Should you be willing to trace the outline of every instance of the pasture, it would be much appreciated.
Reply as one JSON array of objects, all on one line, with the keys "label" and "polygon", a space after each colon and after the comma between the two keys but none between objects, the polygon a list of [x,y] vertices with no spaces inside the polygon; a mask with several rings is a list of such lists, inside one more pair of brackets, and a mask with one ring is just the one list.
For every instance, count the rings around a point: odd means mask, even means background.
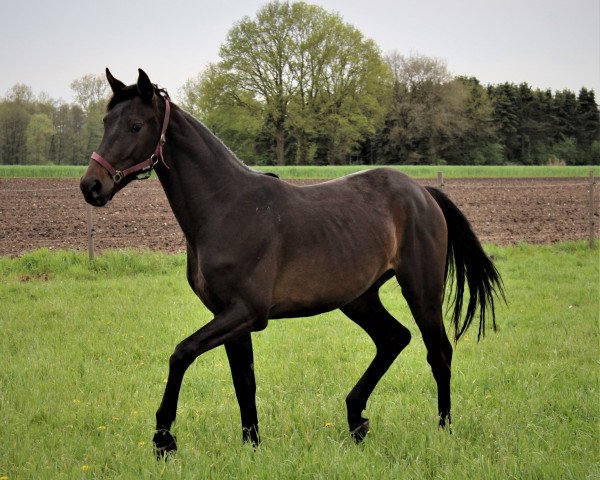
[{"label": "pasture", "polygon": [[[438,172],[442,172],[445,178],[514,178],[565,177],[587,177],[592,169],[596,176],[600,176],[600,167],[596,166],[526,166],[522,165],[508,166],[487,166],[409,165],[397,166],[389,165],[414,178],[435,178]],[[375,167],[366,165],[330,166],[257,166],[251,167],[264,172],[273,172],[286,179],[331,179],[366,169]],[[71,166],[37,165],[26,166],[18,165],[0,165],[0,178],[81,178],[87,166]]]},{"label": "pasture", "polygon": [[419,333],[394,281],[382,288],[384,303],[411,331],[414,338],[376,388],[365,410],[373,428],[363,445],[354,445],[347,431],[344,398],[371,360],[375,350],[365,333],[337,311],[308,319],[270,321],[268,329],[254,335],[258,409],[263,443],[256,451],[241,442],[238,410],[224,349],[220,348],[201,356],[187,373],[174,430],[180,449],[168,462],[156,462],[151,448],[155,414],[163,390],[168,358],[175,344],[209,320],[209,315],[189,289],[184,275],[185,256],[145,252],[107,251],[90,264],[82,253],[37,251],[16,258],[0,257],[0,332],[0,347],[4,359],[0,375],[0,406],[3,418],[0,477],[9,479],[34,478],[262,478],[266,479],[327,478],[421,479],[596,478],[600,475],[598,432],[598,324],[600,287],[598,253],[581,242],[541,246],[488,247],[504,279],[509,305],[498,304],[498,330],[477,344],[475,328],[456,346],[453,367],[453,434],[437,430],[436,390]]}]

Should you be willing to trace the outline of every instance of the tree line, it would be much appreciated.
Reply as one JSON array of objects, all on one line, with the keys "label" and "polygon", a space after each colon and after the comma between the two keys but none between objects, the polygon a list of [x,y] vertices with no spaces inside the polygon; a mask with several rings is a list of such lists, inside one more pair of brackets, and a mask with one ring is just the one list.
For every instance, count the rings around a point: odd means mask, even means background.
[{"label": "tree line", "polygon": [[[451,75],[444,60],[416,54],[405,56],[396,51],[384,56],[375,43],[337,15],[315,5],[274,1],[261,8],[254,18],[246,17],[233,25],[220,49],[218,62],[209,65],[202,73],[186,82],[177,102],[213,130],[241,159],[250,164],[516,164],[600,164],[600,119],[594,91],[584,87],[577,93],[567,90],[551,92],[522,84],[481,85],[477,78]],[[43,94],[36,97],[27,85],[17,84],[0,99],[0,164],[86,164],[91,151],[97,147],[102,134],[102,116],[108,90],[103,76],[87,75],[72,82],[75,103],[57,102]]]},{"label": "tree line", "polygon": [[75,165],[87,163],[91,153],[99,144],[103,132],[102,119],[107,99],[107,87],[105,78],[99,75],[88,74],[72,82],[71,87],[75,95],[75,102],[69,104],[63,101],[56,101],[44,93],[36,96],[30,87],[24,84],[16,84],[0,100],[0,164],[9,165],[33,165],[40,164]]}]

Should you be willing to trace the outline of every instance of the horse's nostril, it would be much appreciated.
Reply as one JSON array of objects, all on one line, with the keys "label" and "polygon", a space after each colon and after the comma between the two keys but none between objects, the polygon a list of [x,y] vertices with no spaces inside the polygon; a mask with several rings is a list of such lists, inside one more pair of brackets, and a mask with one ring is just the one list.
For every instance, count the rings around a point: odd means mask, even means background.
[{"label": "horse's nostril", "polygon": [[97,195],[100,193],[102,187],[100,182],[98,179],[94,179],[92,183],[89,188],[90,193]]},{"label": "horse's nostril", "polygon": [[101,186],[100,181],[96,178],[88,178],[86,179],[82,178],[80,182],[80,187],[83,193],[88,193],[97,192],[100,190]]}]

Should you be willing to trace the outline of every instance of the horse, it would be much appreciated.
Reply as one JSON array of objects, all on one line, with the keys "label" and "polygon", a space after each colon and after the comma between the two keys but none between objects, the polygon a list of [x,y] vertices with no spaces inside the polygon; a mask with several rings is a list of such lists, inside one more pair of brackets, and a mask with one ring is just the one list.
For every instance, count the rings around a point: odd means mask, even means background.
[{"label": "horse", "polygon": [[[447,300],[456,343],[479,313],[479,340],[490,315],[495,330],[494,298],[504,297],[501,276],[485,252],[465,215],[440,189],[421,186],[394,168],[375,168],[314,185],[295,186],[273,176],[262,174],[246,166],[207,127],[173,103],[165,90],[152,83],[145,72],[139,68],[137,83],[127,86],[105,69],[112,94],[106,109],[103,138],[79,183],[86,202],[101,208],[132,180],[146,178],[155,171],[187,242],[187,278],[190,286],[214,318],[177,345],[169,360],[169,371],[163,397],[157,412],[153,444],[158,459],[178,449],[175,436],[170,431],[176,416],[179,393],[186,370],[201,354],[224,344],[240,411],[243,441],[260,445],[251,332],[264,330],[271,319],[312,316],[338,308],[367,333],[377,348],[371,364],[346,397],[347,418],[350,435],[357,444],[363,441],[371,426],[362,415],[368,399],[381,378],[411,339],[411,332],[383,307],[378,292],[383,284],[395,276],[425,343],[428,361],[437,385],[438,428],[451,428],[450,378],[453,349],[443,323],[443,302]],[[464,313],[463,296],[469,298]]]}]

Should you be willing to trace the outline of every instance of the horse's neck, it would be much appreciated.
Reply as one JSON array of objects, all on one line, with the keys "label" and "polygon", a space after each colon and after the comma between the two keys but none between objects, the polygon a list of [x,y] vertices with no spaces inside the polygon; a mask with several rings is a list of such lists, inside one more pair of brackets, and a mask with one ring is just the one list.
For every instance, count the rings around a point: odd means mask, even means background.
[{"label": "horse's neck", "polygon": [[175,107],[166,135],[167,141],[165,148],[165,162],[168,167],[158,164],[157,172],[172,209],[189,243],[194,243],[195,237],[199,235],[202,226],[207,225],[210,216],[215,215],[240,191],[254,173],[247,167],[215,136],[203,125],[188,114]]}]

